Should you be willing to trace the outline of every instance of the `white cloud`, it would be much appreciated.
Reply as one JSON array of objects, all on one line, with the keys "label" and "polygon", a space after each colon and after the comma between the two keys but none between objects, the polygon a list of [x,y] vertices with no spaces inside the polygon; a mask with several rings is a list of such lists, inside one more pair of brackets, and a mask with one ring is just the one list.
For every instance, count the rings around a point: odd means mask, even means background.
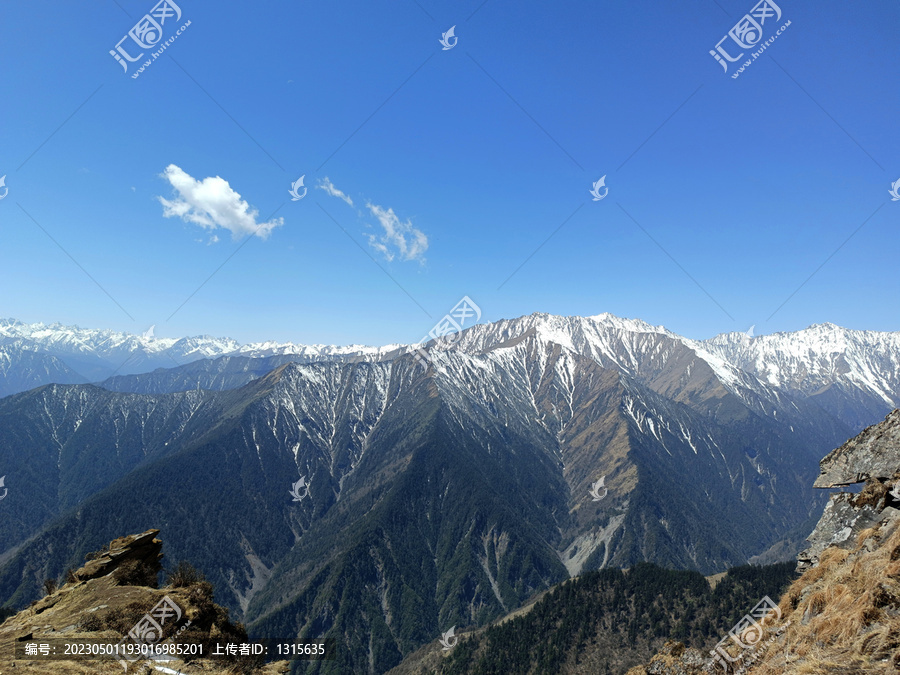
[{"label": "white cloud", "polygon": [[381,253],[388,261],[392,261],[398,254],[401,260],[416,260],[424,263],[424,254],[428,247],[428,239],[426,235],[412,225],[411,221],[402,222],[391,208],[386,209],[371,203],[366,203],[367,208],[378,220],[384,230],[384,234],[380,236],[367,233],[370,245]]},{"label": "white cloud", "polygon": [[[234,240],[249,234],[254,234],[262,239],[266,239],[274,228],[283,225],[283,218],[276,218],[266,222],[257,223],[258,211],[252,208],[232,189],[227,181],[218,176],[198,180],[192,177],[174,164],[169,164],[161,176],[169,182],[178,195],[173,200],[157,197],[164,209],[163,213],[164,217],[179,217],[186,222],[192,223],[208,230],[222,228],[230,231]],[[214,235],[211,241],[218,241]]]},{"label": "white cloud", "polygon": [[347,194],[336,188],[327,176],[317,184],[315,188],[324,190],[329,196],[340,198],[350,206],[353,207],[353,201]]}]

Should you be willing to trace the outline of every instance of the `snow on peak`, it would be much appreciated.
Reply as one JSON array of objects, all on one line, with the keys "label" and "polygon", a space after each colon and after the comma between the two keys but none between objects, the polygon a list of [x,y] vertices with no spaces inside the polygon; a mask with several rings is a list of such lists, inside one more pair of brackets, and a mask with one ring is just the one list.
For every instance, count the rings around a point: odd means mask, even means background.
[{"label": "snow on peak", "polygon": [[585,318],[609,327],[632,332],[640,332],[669,334],[671,332],[662,325],[654,326],[640,319],[631,319],[618,317],[610,313],[603,313],[591,316]]},{"label": "snow on peak", "polygon": [[219,338],[206,335],[178,338],[157,337],[153,326],[139,334],[99,329],[85,329],[78,326],[37,323],[28,324],[12,319],[0,319],[0,345],[14,345],[24,350],[48,353],[64,360],[68,359],[77,372],[94,381],[103,379],[113,373],[128,374],[148,372],[160,367],[169,368],[200,359],[208,359],[231,355],[258,357],[286,354],[317,359],[329,356],[378,354],[389,351],[396,346],[381,348],[356,346],[342,347],[297,345],[272,341],[243,345],[230,338]]},{"label": "snow on peak", "polygon": [[836,382],[843,382],[863,389],[893,406],[900,404],[900,332],[885,332],[852,330],[829,323],[822,323],[791,333],[782,332],[758,336],[749,341],[730,339],[733,334],[719,335],[703,343],[708,350],[729,361],[739,368],[752,373],[769,384],[809,395]]},{"label": "snow on peak", "polygon": [[[710,366],[725,386],[747,385],[748,379],[808,395],[839,381],[864,390],[892,405],[900,405],[900,332],[855,331],[829,323],[816,324],[799,331],[752,336],[752,331],[724,333],[707,340],[693,340],[638,319],[622,318],[606,312],[586,317],[536,313],[514,319],[472,325],[453,341],[437,349],[455,349],[472,354],[504,345],[516,345],[524,335],[530,335],[542,343],[557,344],[568,350],[635,375],[643,363],[662,358],[675,342],[688,347]],[[384,357],[396,351],[408,352],[412,345],[392,344],[379,347],[360,345],[301,345],[273,340],[241,345],[235,340],[204,335],[174,339],[156,337],[153,326],[138,335],[121,332],[42,323],[27,324],[13,319],[0,319],[0,346],[12,344],[23,349],[91,362],[98,367],[97,373],[82,373],[90,377],[114,370],[123,373],[138,373],[198,360],[229,356],[261,357],[289,355],[311,360],[354,357],[370,360]]]}]

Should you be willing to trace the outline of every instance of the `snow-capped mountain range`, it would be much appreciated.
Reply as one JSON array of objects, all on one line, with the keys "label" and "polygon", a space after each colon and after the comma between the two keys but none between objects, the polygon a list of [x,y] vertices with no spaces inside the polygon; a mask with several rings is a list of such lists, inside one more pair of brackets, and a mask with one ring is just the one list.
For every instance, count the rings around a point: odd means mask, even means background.
[{"label": "snow-capped mountain range", "polygon": [[740,332],[722,334],[707,340],[693,340],[637,319],[623,319],[607,313],[586,317],[566,317],[543,314],[533,314],[517,319],[473,326],[463,333],[459,343],[438,347],[448,349],[457,348],[472,352],[490,348],[529,334],[547,343],[556,344],[629,375],[641,376],[664,366],[672,354],[673,345],[682,345],[712,369],[724,387],[741,397],[740,390],[752,390],[768,399],[777,401],[779,391],[814,400],[854,427],[879,421],[886,413],[900,405],[900,333],[851,330],[831,324],[817,324],[803,330],[751,337]]},{"label": "snow-capped mountain range", "polygon": [[[826,323],[795,332],[754,336],[738,332],[722,334],[707,340],[693,340],[638,319],[623,319],[607,313],[589,317],[565,317],[538,313],[514,319],[476,325],[464,331],[458,340],[444,340],[430,347],[439,350],[458,349],[472,354],[531,334],[543,343],[555,344],[632,376],[663,365],[673,344],[685,346],[714,371],[719,380],[729,389],[778,389],[831,406],[847,407],[847,398],[854,402],[851,408],[873,409],[874,416],[846,410],[843,417],[854,426],[880,418],[884,412],[900,406],[900,333],[852,330]],[[159,368],[174,369],[193,362],[226,356],[253,359],[286,357],[273,363],[272,368],[285,360],[303,362],[340,361],[377,361],[390,359],[411,349],[410,345],[363,346],[303,345],[270,341],[242,345],[233,339],[202,336],[179,338],[154,337],[152,328],[141,335],[55,324],[28,324],[9,319],[0,321],[0,395],[6,395],[51,382],[72,383],[104,380],[110,376],[146,373]],[[833,401],[840,394],[840,403]]]},{"label": "snow-capped mountain range", "polygon": [[38,351],[53,352],[83,355],[94,355],[103,359],[112,359],[122,353],[140,351],[149,356],[166,355],[184,362],[204,358],[214,358],[224,355],[237,355],[257,357],[285,354],[314,357],[353,354],[378,354],[396,349],[399,345],[391,345],[384,347],[372,347],[360,345],[339,346],[325,345],[302,345],[272,341],[247,344],[242,344],[230,338],[218,338],[207,335],[179,338],[163,338],[154,336],[155,325],[140,335],[101,329],[84,329],[77,326],[65,326],[59,323],[48,325],[41,323],[27,324],[11,319],[0,319],[0,345],[19,341]]},{"label": "snow-capped mountain range", "polygon": [[[33,353],[47,354],[59,359],[74,372],[66,382],[100,381],[114,374],[132,374],[149,372],[158,368],[171,368],[202,359],[213,359],[224,355],[258,358],[279,355],[295,356],[304,361],[316,361],[347,357],[375,357],[396,350],[399,345],[390,345],[385,347],[312,345],[300,345],[270,341],[243,345],[231,338],[217,338],[206,335],[181,338],[164,338],[154,336],[154,326],[140,335],[101,329],[87,329],[59,324],[25,323],[10,319],[0,319],[0,364],[13,358],[10,354]],[[0,395],[23,390],[0,385]]]},{"label": "snow-capped mountain range", "polygon": [[701,343],[706,350],[723,358],[736,367],[753,373],[770,384],[811,395],[835,382],[845,381],[868,391],[889,405],[897,407],[897,391],[900,385],[900,332],[853,331],[827,322],[792,333],[779,333],[751,338],[742,333],[723,334]]}]

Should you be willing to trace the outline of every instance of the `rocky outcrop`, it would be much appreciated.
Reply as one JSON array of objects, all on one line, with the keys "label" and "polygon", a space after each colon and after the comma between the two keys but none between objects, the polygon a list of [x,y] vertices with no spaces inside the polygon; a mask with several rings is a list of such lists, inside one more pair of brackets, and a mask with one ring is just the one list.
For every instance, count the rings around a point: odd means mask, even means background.
[{"label": "rocky outcrop", "polygon": [[[242,625],[230,622],[227,610],[213,602],[213,586],[200,576],[173,578],[166,587],[156,588],[154,571],[158,571],[162,544],[156,537],[160,530],[150,531],[117,539],[79,570],[60,588],[0,623],[0,674],[35,675],[121,675],[126,664],[128,673],[180,673],[184,675],[233,675],[238,672],[259,675],[279,675],[289,670],[289,662],[255,663],[251,657],[237,656],[229,659],[197,658],[186,663],[178,659],[125,661],[107,657],[66,660],[47,660],[29,656],[16,658],[16,645],[25,642],[36,644],[53,638],[69,640],[86,639],[111,643],[137,638],[127,637],[151,619],[159,619],[162,632],[154,639],[142,628],[140,641],[149,644],[160,642],[178,642],[207,645],[215,639],[246,643],[247,635]],[[136,567],[148,567],[155,586],[121,582],[121,572]],[[159,614],[149,615],[162,605],[168,609],[164,621]]]},{"label": "rocky outcrop", "polygon": [[841,487],[860,483],[870,479],[886,481],[900,468],[900,408],[889,414],[883,422],[869,427],[858,435],[830,453],[820,463],[820,475],[814,483],[814,487],[821,488]]},{"label": "rocky outcrop", "polygon": [[900,488],[900,410],[894,410],[881,423],[871,426],[827,455],[820,463],[820,475],[813,485],[819,488],[841,487],[863,482],[867,483],[859,494],[841,492],[832,496],[812,534],[807,539],[809,546],[798,555],[798,570],[803,571],[816,565],[822,552],[831,546],[847,549],[855,548],[858,537],[864,530],[895,520],[900,514]]},{"label": "rocky outcrop", "polygon": [[76,581],[85,581],[105,576],[128,563],[134,561],[134,564],[143,565],[153,573],[157,573],[161,570],[162,542],[156,538],[160,531],[156,529],[152,529],[143,533],[119,538],[110,543],[108,549],[98,553],[96,557],[88,562],[81,568],[73,573]]},{"label": "rocky outcrop", "polygon": [[[895,507],[886,505],[887,499],[891,499],[884,484],[877,482],[858,495],[843,492],[832,496],[814,530],[808,537],[809,546],[798,555],[798,571],[804,571],[816,565],[822,552],[832,546],[847,549],[855,547],[857,539],[862,532],[868,529],[897,518],[900,513]],[[872,492],[883,492],[883,496],[872,501]]]}]

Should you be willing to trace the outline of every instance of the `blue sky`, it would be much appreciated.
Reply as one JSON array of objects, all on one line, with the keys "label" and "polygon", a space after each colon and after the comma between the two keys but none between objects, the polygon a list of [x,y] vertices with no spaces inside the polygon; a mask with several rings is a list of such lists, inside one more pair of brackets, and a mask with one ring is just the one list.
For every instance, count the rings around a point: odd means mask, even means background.
[{"label": "blue sky", "polygon": [[[35,1],[0,7],[0,171],[9,193],[0,202],[0,316],[142,332],[155,323],[157,336],[220,335],[248,341],[379,344],[416,341],[465,294],[483,308],[482,322],[539,312],[637,317],[698,339],[756,324],[756,333],[795,330],[824,320],[855,328],[900,330],[897,226],[900,207],[887,192],[900,175],[900,92],[890,71],[900,58],[900,4],[780,1],[782,16],[763,25],[763,42],[788,20],[791,25],[735,80],[725,73],[709,52],[755,4],[741,0],[694,0],[674,6],[639,1],[542,3],[505,0],[219,3],[177,2],[183,16],[163,24],[163,42],[189,20],[190,24],[136,80],[137,61],[126,74],[109,52],[155,4],[138,0],[67,3]],[[609,193],[593,202],[590,185],[605,174]],[[307,194],[293,202],[288,189],[303,174]],[[351,199],[353,206],[317,187],[327,180]],[[440,36],[453,25],[458,43],[443,51]],[[262,222],[265,237],[243,234]],[[181,193],[163,176],[180,176]]]}]

